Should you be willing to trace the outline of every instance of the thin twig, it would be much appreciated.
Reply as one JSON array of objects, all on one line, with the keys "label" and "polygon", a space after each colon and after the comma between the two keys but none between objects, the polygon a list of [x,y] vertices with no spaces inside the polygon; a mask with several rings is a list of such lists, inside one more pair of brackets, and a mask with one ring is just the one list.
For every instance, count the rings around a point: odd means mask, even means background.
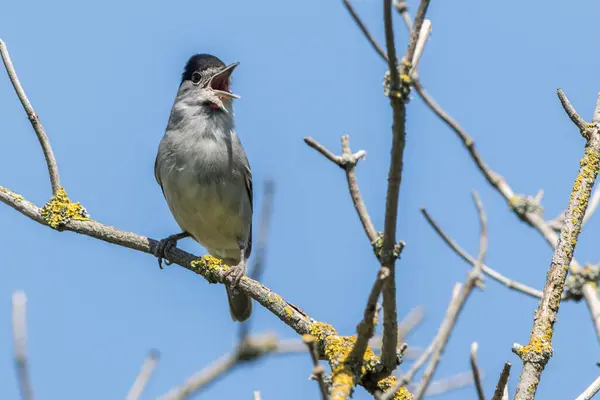
[{"label": "thin twig", "polygon": [[[482,263],[482,272],[491,278],[511,289],[515,290],[536,298],[541,298],[542,292],[517,281],[515,281],[503,275],[486,265]],[[449,247],[465,261],[474,267],[478,261],[463,249],[452,239],[445,232],[429,214],[426,209],[421,208],[421,212],[432,227]]]},{"label": "thin twig", "polygon": [[491,400],[504,400],[504,395],[507,390],[511,367],[511,362],[506,362],[503,368],[493,396]]},{"label": "thin twig", "polygon": [[194,394],[204,389],[218,378],[222,377],[226,373],[231,371],[234,367],[238,365],[238,359],[236,351],[220,357],[209,366],[194,374],[185,381],[183,385],[174,388],[162,396],[157,400],[182,400],[190,398]]},{"label": "thin twig", "polygon": [[593,398],[600,390],[600,377],[597,377],[592,383],[583,393],[576,398],[576,400],[589,400]]},{"label": "thin twig", "polygon": [[409,32],[412,30],[412,21],[409,14],[408,13],[408,7],[406,1],[407,0],[398,0],[394,2],[394,6],[396,9],[401,15]]},{"label": "thin twig", "polygon": [[12,299],[12,318],[14,349],[14,357],[16,373],[22,400],[34,400],[33,391],[30,378],[27,350],[26,309],[27,298],[24,292],[18,291],[13,294]]},{"label": "thin twig", "polygon": [[369,42],[375,50],[383,59],[387,60],[387,56],[383,49],[377,42],[373,36],[366,27],[366,26],[357,13],[349,1],[350,0],[343,0],[344,5],[351,15],[354,20],[357,24]]},{"label": "thin twig", "polygon": [[158,351],[153,350],[149,354],[145,360],[135,381],[127,395],[126,400],[138,400],[143,392],[157,363],[159,356]]},{"label": "thin twig", "polygon": [[[383,394],[376,400],[391,400],[399,389],[409,384],[413,380],[415,375],[430,357],[433,352],[436,342],[439,338],[439,333],[432,341],[423,354],[415,362],[411,367],[408,372],[398,379],[397,383],[391,388]],[[462,286],[460,283],[456,283],[453,288],[451,299],[445,316],[444,321],[448,318],[452,309],[452,306],[458,295]]]},{"label": "thin twig", "polygon": [[327,400],[329,396],[328,391],[323,378],[324,373],[324,369],[321,365],[320,367],[318,357],[316,346],[316,340],[314,336],[306,334],[308,335],[303,335],[303,340],[308,348],[311,359],[313,363],[313,375],[318,383],[321,396],[321,400]]},{"label": "thin twig", "polygon": [[479,276],[481,275],[481,272],[487,250],[487,218],[481,201],[479,196],[474,189],[472,192],[473,199],[477,209],[479,217],[480,229],[480,242],[478,256],[476,263],[474,267],[474,273]]},{"label": "thin twig", "polygon": [[60,182],[60,178],[55,157],[48,138],[39,118],[29,100],[19,80],[13,65],[6,46],[4,42],[0,39],[0,54],[2,58],[8,75],[12,85],[25,111],[38,139],[43,151],[46,162],[53,194],[56,194],[61,187]]},{"label": "thin twig", "polygon": [[364,313],[363,320],[357,325],[357,337],[356,342],[350,354],[349,359],[355,362],[361,362],[366,351],[370,340],[373,336],[375,331],[375,327],[377,323],[377,312],[376,308],[378,299],[385,281],[389,276],[389,269],[385,267],[382,267],[378,272],[377,277],[368,298],[367,304]]},{"label": "thin twig", "polygon": [[425,47],[425,45],[430,36],[431,30],[432,25],[430,20],[425,19],[421,27],[421,31],[418,39],[414,55],[411,61],[411,67],[409,72],[409,76],[413,76],[416,74],[419,63]]},{"label": "thin twig", "polygon": [[[207,367],[195,373],[187,379],[182,385],[175,387],[165,394],[160,397],[159,400],[182,400],[187,399],[203,390],[218,379],[230,372],[236,367],[242,363],[255,360],[270,354],[282,354],[281,348],[276,336],[272,334],[267,333],[259,335],[247,337],[245,341],[234,350],[220,357]],[[296,353],[296,347],[289,349]]]},{"label": "thin twig", "polygon": [[[471,372],[465,372],[459,373],[451,377],[434,380],[430,385],[425,395],[427,398],[444,394],[454,390],[460,389],[474,384],[473,379]],[[409,389],[412,389],[409,385]]]},{"label": "thin twig", "polygon": [[557,93],[558,97],[565,111],[574,124],[576,125],[584,137],[586,137],[585,133],[588,127],[584,119],[579,115],[562,90],[563,89],[558,88]]},{"label": "thin twig", "polygon": [[304,140],[307,145],[316,150],[341,168],[345,170],[348,187],[353,204],[369,240],[373,244],[378,239],[378,235],[369,215],[360,191],[356,177],[355,169],[357,164],[360,159],[365,157],[366,153],[363,149],[353,154],[350,148],[348,135],[343,135],[341,138],[342,156],[337,156],[331,152],[324,146],[311,137],[305,137]]},{"label": "thin twig", "polygon": [[413,307],[408,313],[398,324],[398,332],[399,340],[401,341],[412,331],[421,323],[424,317],[424,307]]},{"label": "thin twig", "polygon": [[478,343],[474,341],[471,345],[470,354],[470,362],[472,371],[473,379],[477,393],[478,399],[481,400],[485,400],[485,396],[481,380],[481,376],[478,365],[477,361],[477,357]]},{"label": "thin twig", "polygon": [[[463,307],[472,291],[481,278],[480,272],[477,267],[478,261],[468,277],[458,296],[451,302],[447,317],[442,323],[436,336],[433,354],[415,394],[415,400],[421,399],[425,394],[438,365],[452,331],[457,321],[459,315]],[[481,260],[485,255],[485,246],[487,242],[486,221],[485,213],[482,204],[475,193],[474,197],[479,214],[480,230],[480,246],[484,246],[479,252]]]},{"label": "thin twig", "polygon": [[600,123],[589,124],[581,123],[582,119],[573,108],[564,94],[560,89],[558,95],[567,113],[580,130],[581,134],[587,139],[584,154],[580,162],[580,167],[571,194],[564,224],[561,230],[548,272],[542,298],[536,311],[528,345],[524,346],[517,345],[513,346],[513,351],[523,360],[523,368],[520,381],[515,396],[515,400],[530,400],[534,398],[543,371],[552,354],[552,341],[553,329],[557,316],[568,268],[571,263],[583,220],[594,183],[600,169]]}]

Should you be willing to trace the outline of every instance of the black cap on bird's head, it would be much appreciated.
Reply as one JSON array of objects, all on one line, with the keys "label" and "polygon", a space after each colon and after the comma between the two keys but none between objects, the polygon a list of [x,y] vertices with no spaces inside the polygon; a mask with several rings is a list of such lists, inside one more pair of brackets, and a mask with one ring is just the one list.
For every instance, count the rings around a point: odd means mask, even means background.
[{"label": "black cap on bird's head", "polygon": [[229,98],[239,98],[239,96],[234,94],[230,91],[230,78],[232,71],[239,65],[239,61],[226,66],[218,57],[208,54],[196,54],[190,58],[186,64],[182,77],[181,84],[188,81],[195,85],[203,88],[212,90],[217,95]]}]

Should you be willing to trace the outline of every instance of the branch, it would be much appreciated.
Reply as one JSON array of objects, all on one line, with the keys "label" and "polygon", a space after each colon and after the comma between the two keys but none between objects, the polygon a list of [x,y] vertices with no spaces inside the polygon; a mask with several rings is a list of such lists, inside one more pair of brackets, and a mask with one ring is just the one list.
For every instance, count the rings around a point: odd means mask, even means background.
[{"label": "branch", "polygon": [[26,345],[27,341],[26,320],[26,305],[27,299],[24,292],[18,291],[13,294],[12,299],[12,319],[14,347],[14,358],[16,371],[22,400],[34,400],[33,391],[30,378]]},{"label": "branch", "polygon": [[[481,268],[482,272],[486,275],[507,287],[528,295],[535,298],[542,298],[542,292],[519,282],[506,277],[493,269],[482,263]],[[444,232],[440,226],[435,222],[425,208],[421,208],[421,212],[432,227],[449,247],[465,261],[474,267],[476,265],[477,261]]]},{"label": "branch", "polygon": [[23,107],[36,134],[43,151],[47,166],[52,190],[55,195],[61,187],[57,164],[49,140],[38,116],[28,99],[26,94],[19,80],[11,60],[6,46],[4,42],[0,39],[0,54],[12,85]]},{"label": "branch", "polygon": [[470,357],[470,361],[473,377],[473,379],[479,400],[485,400],[486,398],[484,393],[483,386],[481,381],[481,377],[477,361],[477,355],[478,343],[474,341],[471,345]]},{"label": "branch", "polygon": [[343,0],[344,5],[367,39],[371,45],[379,55],[381,57],[387,61],[387,56],[383,49],[377,42],[357,13],[349,1],[350,0]]},{"label": "branch", "polygon": [[[426,350],[415,362],[407,373],[401,377],[393,387],[378,398],[377,400],[388,400],[392,399],[396,392],[401,388],[409,384],[413,380],[415,375],[421,367],[422,367],[432,354],[439,336],[439,331],[438,333]],[[443,321],[445,321],[449,318],[454,302],[457,298],[461,287],[461,283],[456,283],[453,289],[450,303]]]},{"label": "branch", "polygon": [[595,394],[597,394],[600,390],[600,377],[598,377],[583,393],[576,398],[576,400],[589,400],[593,398]]},{"label": "branch", "polygon": [[369,295],[367,305],[365,309],[363,320],[357,325],[357,338],[356,343],[350,355],[349,359],[355,362],[362,362],[370,340],[374,336],[375,328],[377,321],[377,302],[383,286],[386,280],[389,276],[389,269],[385,267],[381,267],[376,280]]},{"label": "branch", "polygon": [[425,395],[427,398],[447,393],[451,391],[473,385],[473,378],[471,372],[463,372],[447,378],[443,378],[438,380],[433,381],[430,385]]},{"label": "branch", "polygon": [[151,351],[146,359],[145,359],[140,371],[129,392],[127,395],[126,400],[138,400],[143,392],[156,365],[159,358],[159,353],[156,351]]},{"label": "branch", "polygon": [[198,393],[242,363],[256,360],[270,354],[281,354],[289,352],[294,352],[305,351],[305,347],[298,348],[296,340],[292,346],[288,346],[285,341],[279,341],[275,335],[266,333],[264,334],[247,337],[245,341],[239,345],[236,349],[225,355],[220,357],[209,366],[197,372],[187,379],[182,385],[175,387],[165,394],[160,397],[159,400],[185,400]]},{"label": "branch", "polygon": [[316,342],[315,337],[311,335],[303,335],[303,340],[308,348],[313,364],[313,375],[318,383],[321,396],[321,400],[328,400],[328,390],[326,386],[323,378],[324,372],[324,368],[319,365],[318,355],[315,342]]},{"label": "branch", "polygon": [[378,234],[371,220],[359,189],[356,177],[355,168],[359,160],[365,157],[366,153],[363,149],[353,154],[350,149],[348,134],[341,137],[342,156],[336,156],[310,136],[303,139],[307,145],[316,150],[341,168],[345,170],[348,187],[353,203],[362,225],[369,240],[373,244],[378,240]]},{"label": "branch", "polygon": [[487,239],[486,218],[483,207],[476,193],[472,192],[479,213],[480,229],[480,243],[479,260],[469,274],[467,280],[457,296],[451,302],[447,316],[441,325],[436,336],[433,354],[428,366],[425,371],[421,382],[415,394],[415,399],[419,400],[425,395],[427,388],[436,370],[447,343],[461,311],[469,296],[474,288],[481,279],[481,263],[485,255]]},{"label": "branch", "polygon": [[[401,88],[400,83],[400,77],[406,75],[411,65],[407,62],[402,64],[400,75],[398,73],[397,61],[392,20],[392,0],[384,0],[384,22],[389,71],[391,86],[389,93],[390,101],[393,113],[391,158],[388,176],[388,185],[386,197],[385,216],[383,239],[381,254],[382,265],[390,269],[390,276],[383,288],[383,305],[384,309],[382,361],[385,368],[391,372],[395,367],[396,351],[398,342],[396,298],[395,265],[396,231],[398,204],[403,166],[403,159],[406,137],[405,123],[406,117],[405,101],[410,89],[406,84]],[[404,60],[411,61],[414,56],[422,24],[429,4],[429,0],[421,0]]]},{"label": "branch", "polygon": [[557,91],[557,94],[562,105],[565,111],[574,124],[577,126],[581,133],[584,138],[588,139],[589,134],[588,129],[588,125],[581,116],[577,113],[575,109],[566,96],[560,87]]},{"label": "branch", "polygon": [[508,400],[508,396],[507,392],[508,382],[510,374],[511,364],[510,362],[506,362],[501,373],[500,377],[493,396],[491,400]]},{"label": "branch", "polygon": [[542,372],[552,354],[552,348],[551,344],[554,324],[557,316],[568,268],[571,263],[583,220],[594,183],[600,168],[600,123],[582,125],[575,122],[581,119],[574,110],[560,89],[559,96],[567,113],[576,124],[587,141],[577,177],[573,186],[564,224],[553,255],[542,297],[535,315],[529,342],[527,346],[514,345],[513,349],[519,356],[523,362],[523,369],[515,397],[516,400],[534,399]]}]

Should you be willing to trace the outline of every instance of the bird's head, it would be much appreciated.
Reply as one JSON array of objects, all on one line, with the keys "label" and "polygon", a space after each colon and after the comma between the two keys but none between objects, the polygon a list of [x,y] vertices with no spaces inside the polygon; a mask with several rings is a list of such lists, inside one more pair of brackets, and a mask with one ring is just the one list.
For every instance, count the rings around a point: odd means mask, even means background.
[{"label": "bird's head", "polygon": [[230,87],[232,71],[240,64],[236,62],[226,66],[219,58],[208,54],[196,54],[189,59],[184,70],[179,90],[179,94],[184,94],[186,98],[190,100],[201,107],[206,107],[213,111],[222,111],[226,113],[230,113],[232,100],[240,97],[230,91]]}]

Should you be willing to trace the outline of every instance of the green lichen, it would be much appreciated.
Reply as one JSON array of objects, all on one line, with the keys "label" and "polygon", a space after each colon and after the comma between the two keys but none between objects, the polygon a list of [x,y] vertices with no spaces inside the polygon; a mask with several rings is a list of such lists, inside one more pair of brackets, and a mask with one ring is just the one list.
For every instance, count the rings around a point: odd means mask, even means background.
[{"label": "green lichen", "polygon": [[42,207],[41,211],[41,215],[49,226],[55,229],[62,227],[72,220],[86,221],[90,219],[88,214],[84,207],[79,203],[73,203],[69,198],[64,188],[60,188],[55,195],[53,195],[47,204]]}]

